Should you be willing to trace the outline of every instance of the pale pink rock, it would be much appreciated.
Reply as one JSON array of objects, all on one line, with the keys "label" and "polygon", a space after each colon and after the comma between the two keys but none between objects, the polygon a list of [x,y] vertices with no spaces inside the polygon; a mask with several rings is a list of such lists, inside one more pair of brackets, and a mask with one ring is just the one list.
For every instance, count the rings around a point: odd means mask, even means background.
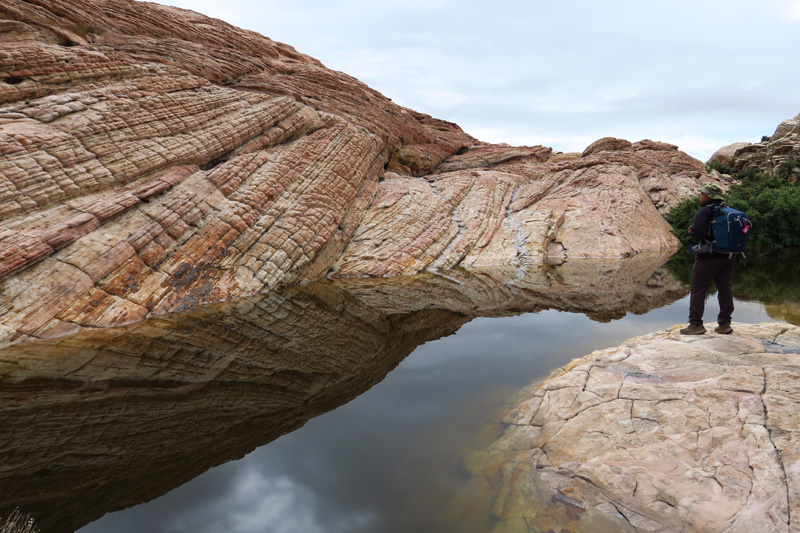
[{"label": "pale pink rock", "polygon": [[737,142],[725,146],[715,151],[706,164],[715,163],[730,165],[737,150],[753,145],[752,143],[746,142]]},{"label": "pale pink rock", "polygon": [[[0,289],[7,304],[0,309],[0,342],[63,334],[76,328],[120,325],[140,318],[269,291],[326,276],[388,276],[451,268],[500,266],[525,269],[575,258],[626,256],[678,246],[660,214],[713,178],[698,162],[664,142],[601,139],[583,154],[553,154],[551,148],[489,145],[471,137],[454,124],[400,106],[346,74],[332,70],[286,45],[187,10],[130,0],[39,2],[10,0],[1,6],[0,80]],[[27,301],[24,291],[61,293],[56,308],[50,299]],[[35,327],[25,323],[28,313],[36,314]]]},{"label": "pale pink rock", "polygon": [[[597,351],[574,361],[537,386],[523,392],[521,401],[504,419],[508,429],[490,448],[475,452],[466,460],[473,475],[488,478],[495,489],[484,494],[495,502],[506,501],[499,519],[510,523],[537,494],[552,492],[567,496],[588,513],[608,513],[609,520],[625,517],[628,527],[638,531],[787,532],[798,529],[790,518],[800,507],[797,403],[800,393],[800,328],[786,323],[734,324],[733,335],[681,336],[677,327],[626,341],[622,346]],[[509,468],[530,468],[531,475],[497,478],[496,472]],[[509,506],[509,494],[517,495]]]}]

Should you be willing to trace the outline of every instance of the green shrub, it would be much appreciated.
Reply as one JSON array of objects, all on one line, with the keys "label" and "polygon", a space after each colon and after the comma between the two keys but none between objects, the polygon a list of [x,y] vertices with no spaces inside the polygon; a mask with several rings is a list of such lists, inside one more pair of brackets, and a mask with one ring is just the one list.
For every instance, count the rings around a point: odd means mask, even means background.
[{"label": "green shrub", "polygon": [[[747,176],[739,183],[732,186],[726,196],[726,202],[729,206],[746,212],[753,224],[747,246],[769,248],[789,248],[800,247],[800,234],[797,230],[800,225],[800,183],[793,183],[768,175],[755,173]],[[691,225],[696,211],[700,206],[698,197],[693,197],[678,204],[666,214],[665,218],[673,228],[673,233],[685,244],[692,242],[686,229]]]},{"label": "green shrub", "polygon": [[776,177],[762,172],[756,167],[748,167],[748,168],[738,172],[733,176],[737,180],[742,182],[751,181],[761,181]]},{"label": "green shrub", "polygon": [[692,224],[696,211],[700,208],[699,195],[684,200],[671,209],[664,217],[672,227],[672,231],[683,244],[688,246],[692,241],[688,233],[688,227]]},{"label": "green shrub", "polygon": [[728,164],[720,163],[715,161],[708,164],[707,167],[708,171],[716,170],[722,174],[735,175],[736,173],[735,168]]},{"label": "green shrub", "polygon": [[778,171],[778,177],[785,179],[790,177],[795,169],[800,167],[800,161],[794,160],[788,160],[780,164]]},{"label": "green shrub", "polygon": [[750,237],[750,241],[755,246],[774,248],[781,248],[800,247],[800,234],[797,230],[800,219],[800,187],[795,183],[777,180],[772,180],[766,183],[758,184],[753,188],[749,189],[742,185],[732,187],[728,197],[728,202],[730,206],[748,213],[753,227],[753,233]]},{"label": "green shrub", "polygon": [[761,142],[767,142],[771,140],[771,136],[769,136],[765,135],[761,137]]}]

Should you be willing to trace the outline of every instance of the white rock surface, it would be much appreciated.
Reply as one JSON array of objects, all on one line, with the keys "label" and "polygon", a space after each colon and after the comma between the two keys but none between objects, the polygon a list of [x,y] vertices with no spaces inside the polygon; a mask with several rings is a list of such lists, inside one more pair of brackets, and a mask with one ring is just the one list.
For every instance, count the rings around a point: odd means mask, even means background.
[{"label": "white rock surface", "polygon": [[[487,448],[470,454],[467,464],[474,477],[465,494],[489,480],[493,512],[500,522],[494,531],[511,531],[519,519],[536,517],[533,501],[537,494],[554,494],[567,498],[587,517],[603,513],[611,520],[626,520],[625,528],[638,531],[769,532],[800,532],[800,506],[800,409],[800,328],[786,323],[734,324],[733,335],[682,336],[678,327],[629,340],[619,347],[601,350],[574,361],[537,386],[525,391],[524,399],[505,416],[506,433]],[[568,531],[588,531],[589,518],[575,518]]]}]

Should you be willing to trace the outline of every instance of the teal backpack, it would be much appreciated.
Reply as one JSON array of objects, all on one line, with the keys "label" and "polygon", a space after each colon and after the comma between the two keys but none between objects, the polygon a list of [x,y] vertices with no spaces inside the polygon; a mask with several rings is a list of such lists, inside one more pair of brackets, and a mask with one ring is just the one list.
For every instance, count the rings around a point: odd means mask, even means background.
[{"label": "teal backpack", "polygon": [[748,216],[743,212],[723,204],[715,206],[713,218],[710,227],[710,242],[706,241],[695,245],[690,248],[694,253],[708,253],[712,252],[725,253],[743,253],[746,249],[749,231],[752,226]]}]

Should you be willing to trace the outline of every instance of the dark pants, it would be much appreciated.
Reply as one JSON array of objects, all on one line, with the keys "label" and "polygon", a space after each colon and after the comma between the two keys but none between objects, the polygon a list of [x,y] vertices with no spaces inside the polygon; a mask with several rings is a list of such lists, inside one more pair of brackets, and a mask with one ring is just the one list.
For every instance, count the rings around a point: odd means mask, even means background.
[{"label": "dark pants", "polygon": [[719,311],[718,324],[730,324],[734,308],[732,290],[732,276],[735,259],[726,256],[706,259],[696,259],[694,265],[691,278],[691,291],[689,315],[689,323],[693,325],[703,325],[703,317],[705,305],[705,298],[708,289],[713,280],[718,292]]}]

